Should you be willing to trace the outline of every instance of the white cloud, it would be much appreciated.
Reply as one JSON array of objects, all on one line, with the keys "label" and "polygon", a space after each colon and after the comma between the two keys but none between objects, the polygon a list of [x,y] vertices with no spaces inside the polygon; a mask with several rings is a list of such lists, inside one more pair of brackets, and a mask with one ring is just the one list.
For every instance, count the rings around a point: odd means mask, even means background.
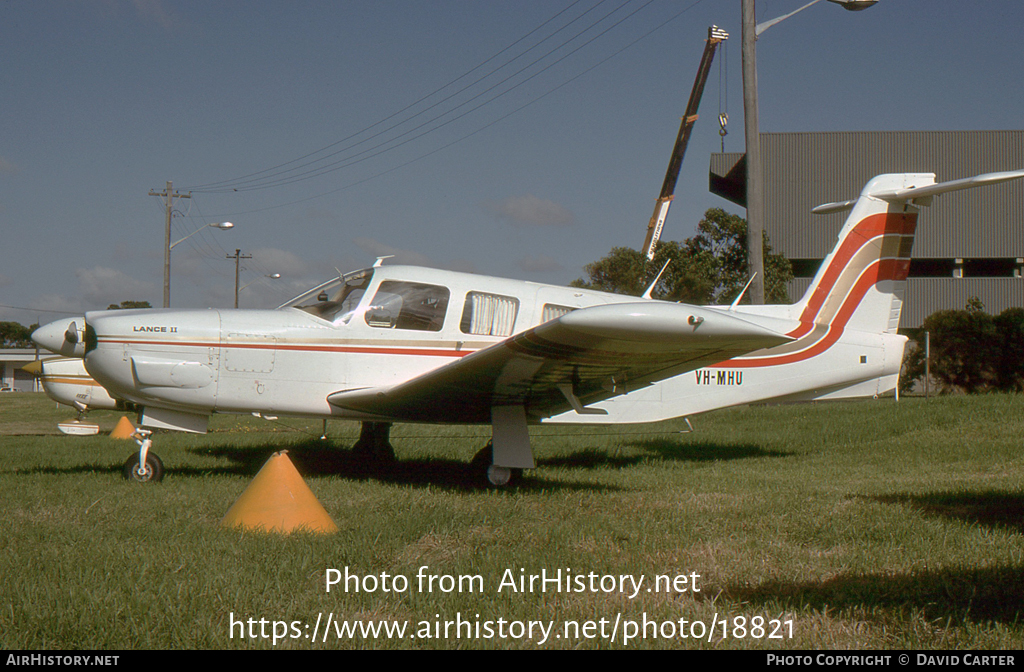
[{"label": "white cloud", "polygon": [[552,201],[539,198],[531,194],[510,197],[498,202],[489,201],[484,203],[484,207],[499,220],[508,223],[515,225],[550,227],[570,227],[576,224],[575,215],[568,209]]},{"label": "white cloud", "polygon": [[292,252],[274,248],[260,248],[252,251],[251,255],[258,264],[259,268],[265,270],[267,274],[280,273],[282,277],[297,278],[304,277],[309,271],[310,264]]},{"label": "white cloud", "polygon": [[85,305],[100,305],[104,307],[112,303],[119,303],[126,300],[149,300],[156,295],[156,287],[151,283],[135,279],[118,270],[98,266],[90,269],[77,269],[75,273],[78,282],[77,291],[78,295],[82,297]]},{"label": "white cloud", "polygon": [[[30,301],[28,305],[32,305],[32,309],[47,314],[42,317],[43,324],[56,319],[62,314],[70,315],[81,314],[95,306],[85,306],[80,299],[63,295],[51,294],[44,294]],[[108,302],[101,307],[105,308]]]}]

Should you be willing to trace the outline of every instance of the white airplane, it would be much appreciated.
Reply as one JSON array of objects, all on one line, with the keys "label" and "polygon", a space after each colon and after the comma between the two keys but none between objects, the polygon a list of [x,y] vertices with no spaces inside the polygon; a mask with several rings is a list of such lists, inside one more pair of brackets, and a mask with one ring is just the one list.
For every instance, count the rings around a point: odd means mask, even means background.
[{"label": "white airplane", "polygon": [[38,360],[22,368],[33,375],[38,377],[45,393],[53,400],[61,404],[73,407],[81,414],[97,409],[115,410],[128,410],[131,405],[111,397],[105,388],[93,379],[86,371],[83,358],[67,358],[62,357],[43,360]]},{"label": "white airplane", "polygon": [[1024,177],[1024,169],[935,184],[934,174],[889,174],[871,179],[858,199],[815,208],[818,213],[852,209],[835,246],[799,303],[783,306],[697,306],[425,268],[380,265],[340,276],[273,310],[102,310],[43,326],[32,335],[37,344],[69,357],[83,357],[87,372],[113,396],[137,404],[145,434],[125,467],[138,480],[160,480],[164,468],[150,449],[153,428],[204,433],[211,413],[245,413],[357,420],[363,425],[355,450],[377,459],[394,457],[388,438],[392,422],[491,424],[493,441],[476,458],[492,484],[505,485],[521,470],[535,468],[528,427],[535,423],[602,424],[650,422],[758,401],[836,399],[887,394],[895,389],[907,338],[897,333],[918,210],[937,194]]}]

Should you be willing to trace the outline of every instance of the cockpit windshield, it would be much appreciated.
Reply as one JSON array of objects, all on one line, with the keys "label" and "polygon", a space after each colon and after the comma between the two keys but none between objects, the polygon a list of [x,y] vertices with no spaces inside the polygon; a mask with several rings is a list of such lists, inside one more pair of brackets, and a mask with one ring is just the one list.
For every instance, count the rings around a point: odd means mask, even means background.
[{"label": "cockpit windshield", "polygon": [[318,286],[282,305],[281,309],[289,307],[299,309],[336,324],[348,324],[372,279],[373,269],[364,269],[340,276]]}]

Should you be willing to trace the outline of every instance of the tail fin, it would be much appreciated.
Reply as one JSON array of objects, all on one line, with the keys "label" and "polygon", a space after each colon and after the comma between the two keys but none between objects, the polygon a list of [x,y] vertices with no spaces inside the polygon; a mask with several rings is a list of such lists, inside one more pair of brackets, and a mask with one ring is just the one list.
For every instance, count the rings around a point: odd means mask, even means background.
[{"label": "tail fin", "polygon": [[853,208],[840,233],[838,243],[819,269],[810,287],[795,308],[801,326],[789,336],[802,337],[818,331],[824,338],[827,331],[837,336],[842,330],[849,329],[874,333],[895,333],[899,325],[919,207],[930,205],[933,195],[1021,178],[1024,174],[1022,170],[981,175],[976,177],[936,184],[934,174],[913,173],[880,175],[869,181],[856,201],[829,204],[813,209],[817,213],[836,212]]},{"label": "tail fin", "polygon": [[823,331],[830,325],[875,333],[885,332],[894,333],[898,327],[919,209],[905,202],[892,203],[874,196],[874,192],[891,191],[908,187],[934,184],[934,174],[897,174],[876,176],[865,186],[857,201],[821,206],[814,211],[818,213],[834,212],[853,207],[840,233],[838,243],[822,264],[796,310],[801,325],[796,336],[801,337],[817,330]]}]

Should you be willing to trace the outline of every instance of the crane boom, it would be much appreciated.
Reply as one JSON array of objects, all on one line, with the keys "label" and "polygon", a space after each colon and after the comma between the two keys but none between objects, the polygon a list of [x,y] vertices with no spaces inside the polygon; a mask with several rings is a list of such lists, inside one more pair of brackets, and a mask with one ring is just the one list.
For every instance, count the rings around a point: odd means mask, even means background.
[{"label": "crane boom", "polygon": [[698,117],[697,113],[714,56],[719,44],[728,38],[728,34],[716,26],[708,28],[708,37],[697,74],[685,113],[682,119],[660,194],[648,225],[644,248],[648,260],[652,260],[669,210],[692,128]]}]

